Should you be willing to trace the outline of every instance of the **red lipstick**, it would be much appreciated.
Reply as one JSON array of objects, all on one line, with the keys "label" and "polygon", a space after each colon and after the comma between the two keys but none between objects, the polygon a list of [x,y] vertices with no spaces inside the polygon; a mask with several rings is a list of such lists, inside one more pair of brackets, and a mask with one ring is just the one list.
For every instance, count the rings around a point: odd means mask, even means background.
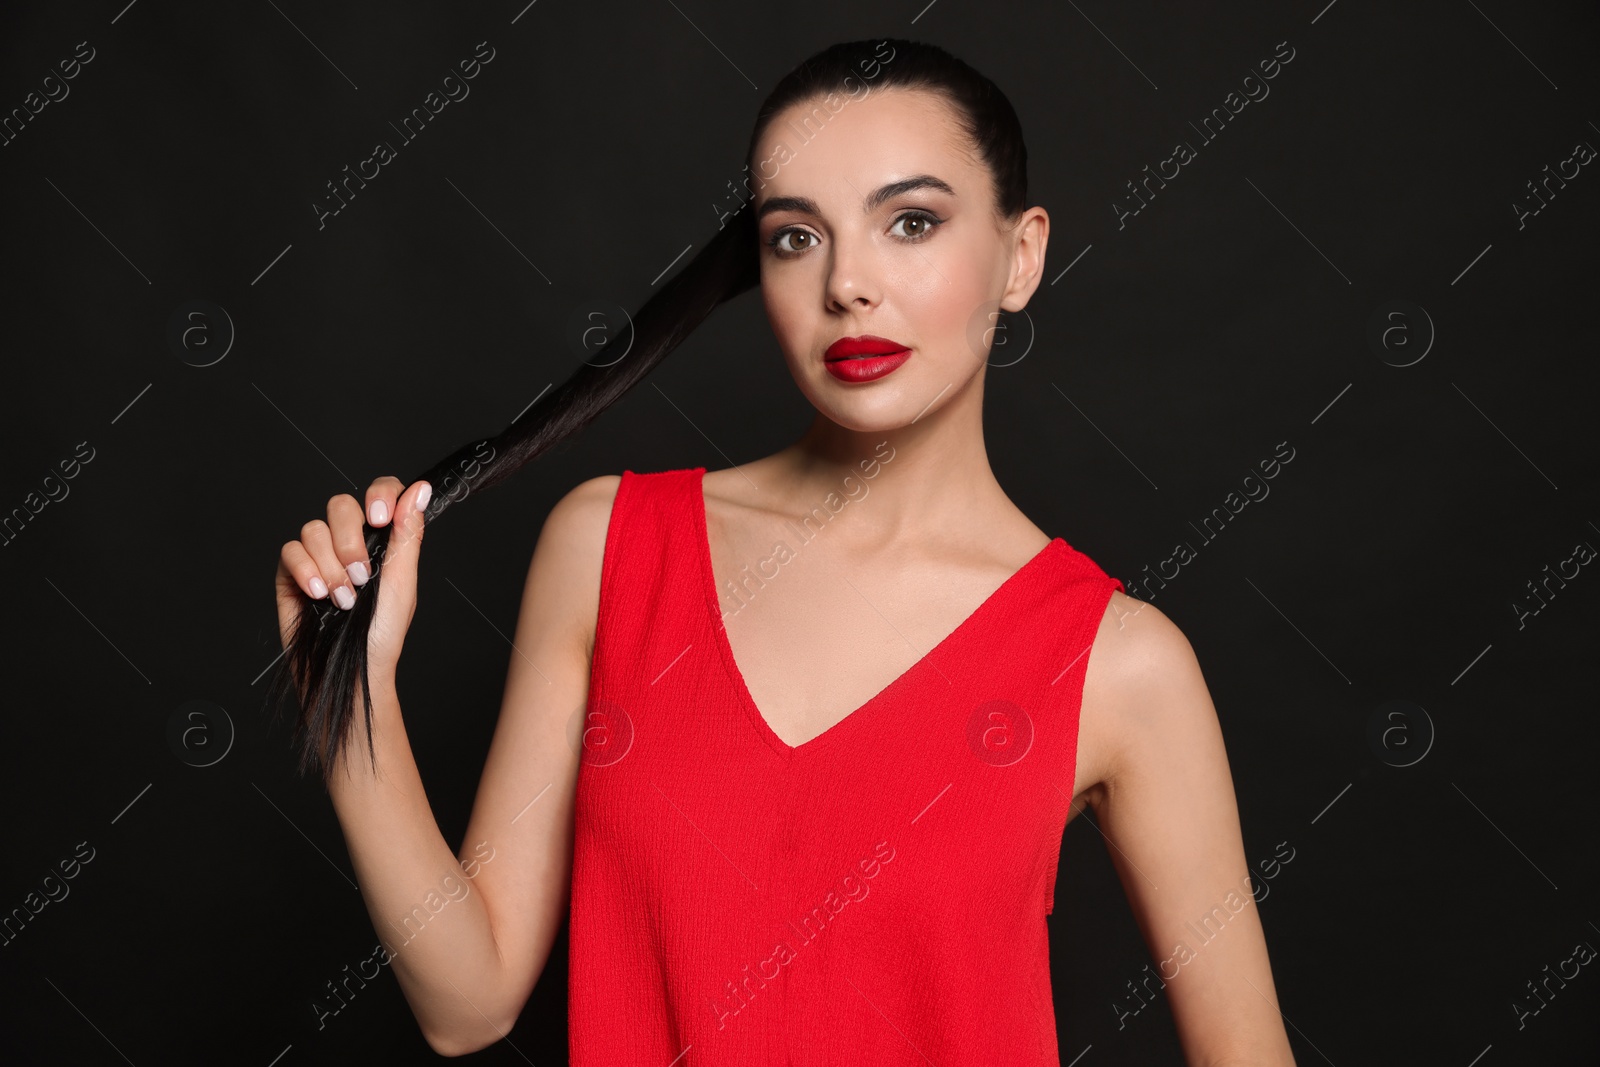
[{"label": "red lipstick", "polygon": [[909,359],[911,351],[907,346],[888,339],[869,335],[857,337],[845,337],[834,342],[825,352],[825,366],[829,373],[839,380],[852,383],[873,381],[883,377],[895,370]]}]

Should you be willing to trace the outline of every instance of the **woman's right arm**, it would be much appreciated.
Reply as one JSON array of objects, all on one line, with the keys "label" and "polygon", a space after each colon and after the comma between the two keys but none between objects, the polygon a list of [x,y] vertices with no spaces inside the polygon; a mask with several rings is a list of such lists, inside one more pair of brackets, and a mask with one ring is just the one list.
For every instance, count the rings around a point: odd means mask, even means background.
[{"label": "woman's right arm", "polygon": [[[391,966],[430,1046],[442,1055],[460,1055],[486,1047],[509,1032],[538,981],[569,903],[575,791],[579,762],[574,723],[586,704],[604,544],[619,477],[612,474],[583,482],[557,503],[544,523],[527,573],[501,710],[459,857],[452,854],[433,817],[405,731],[392,669],[373,671],[375,774],[367,762],[367,736],[357,702],[355,729],[327,783],[374,928],[392,952]],[[380,479],[368,493],[368,506],[383,497],[391,514],[411,501],[395,479]],[[334,551],[341,566],[365,556],[360,547]],[[331,542],[339,543],[340,525],[330,505]],[[350,579],[329,565],[328,587]],[[391,548],[384,575],[387,584],[396,561]],[[355,546],[359,546],[360,505],[355,510]],[[414,549],[409,576],[414,596]]]}]

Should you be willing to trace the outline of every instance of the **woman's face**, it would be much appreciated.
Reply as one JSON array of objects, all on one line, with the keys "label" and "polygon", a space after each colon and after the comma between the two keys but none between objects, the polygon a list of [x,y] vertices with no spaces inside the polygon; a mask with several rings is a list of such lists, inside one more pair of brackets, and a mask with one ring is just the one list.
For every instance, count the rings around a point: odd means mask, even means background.
[{"label": "woman's face", "polygon": [[[980,374],[988,356],[997,309],[1019,311],[1037,286],[1049,224],[1043,209],[1032,208],[1011,224],[996,212],[992,178],[943,97],[929,91],[886,89],[856,99],[835,95],[833,111],[818,98],[777,114],[760,140],[750,171],[761,181],[752,208],[757,212],[762,296],[772,328],[800,390],[820,412],[845,428],[863,431],[900,427],[949,402]],[[841,355],[840,340],[866,335],[909,350],[909,358],[887,374],[861,381],[871,362],[830,372],[828,355]]]}]

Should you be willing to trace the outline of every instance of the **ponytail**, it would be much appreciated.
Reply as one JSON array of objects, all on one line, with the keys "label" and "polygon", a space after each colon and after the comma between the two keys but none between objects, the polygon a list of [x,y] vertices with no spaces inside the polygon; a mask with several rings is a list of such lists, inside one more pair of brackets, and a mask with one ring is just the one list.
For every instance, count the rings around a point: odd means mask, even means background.
[{"label": "ponytail", "polygon": [[[461,446],[409,482],[425,479],[436,489],[423,517],[428,529],[455,502],[499,484],[560,443],[576,435],[639,382],[722,303],[760,284],[753,211],[737,213],[688,264],[640,308],[630,324],[607,348],[623,347],[624,356],[597,364],[588,360],[557,388],[549,392],[496,436]],[[292,730],[300,775],[315,767],[327,778],[350,736],[358,680],[368,736],[369,760],[376,766],[371,737],[372,714],[367,657],[368,633],[382,580],[382,562],[395,524],[366,529],[365,539],[373,574],[356,593],[356,604],[346,612],[301,595],[300,612],[267,692],[268,707],[277,709],[292,685],[300,709]]]},{"label": "ponytail", "polygon": [[[705,247],[681,271],[639,309],[626,336],[631,342],[622,356],[599,367],[589,362],[495,437],[463,445],[419,476],[436,488],[423,520],[429,527],[454,502],[500,483],[559,443],[575,435],[648,374],[723,302],[760,284],[755,213],[740,194],[740,207]],[[759,111],[744,162],[763,176],[769,164],[782,165],[781,152],[758,164],[754,157],[764,131],[788,106],[820,99],[829,105],[812,111],[819,124],[847,102],[888,87],[938,92],[951,104],[994,181],[995,208],[1001,217],[1014,219],[1026,205],[1026,153],[1020,122],[1005,95],[992,81],[938,46],[896,38],[836,44],[803,61],[778,82]],[[269,692],[269,706],[275,707],[292,684],[300,705],[294,731],[301,775],[316,765],[327,776],[349,736],[358,680],[368,732],[369,759],[376,765],[370,737],[372,706],[367,683],[367,637],[381,580],[381,565],[394,524],[366,532],[366,546],[375,570],[347,612],[305,597]]]}]

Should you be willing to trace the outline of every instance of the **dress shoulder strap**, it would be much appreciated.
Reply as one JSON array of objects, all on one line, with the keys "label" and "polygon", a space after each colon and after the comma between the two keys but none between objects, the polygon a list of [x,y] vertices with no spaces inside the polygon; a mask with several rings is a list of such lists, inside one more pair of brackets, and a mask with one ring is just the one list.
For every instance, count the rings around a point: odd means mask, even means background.
[{"label": "dress shoulder strap", "polygon": [[683,636],[703,609],[704,592],[695,582],[695,517],[690,508],[698,504],[699,480],[704,467],[640,473],[624,469],[610,514],[603,557],[592,669],[597,683],[590,692],[604,691],[606,680],[636,664],[656,662],[655,652],[672,647],[674,655],[691,639]]}]

